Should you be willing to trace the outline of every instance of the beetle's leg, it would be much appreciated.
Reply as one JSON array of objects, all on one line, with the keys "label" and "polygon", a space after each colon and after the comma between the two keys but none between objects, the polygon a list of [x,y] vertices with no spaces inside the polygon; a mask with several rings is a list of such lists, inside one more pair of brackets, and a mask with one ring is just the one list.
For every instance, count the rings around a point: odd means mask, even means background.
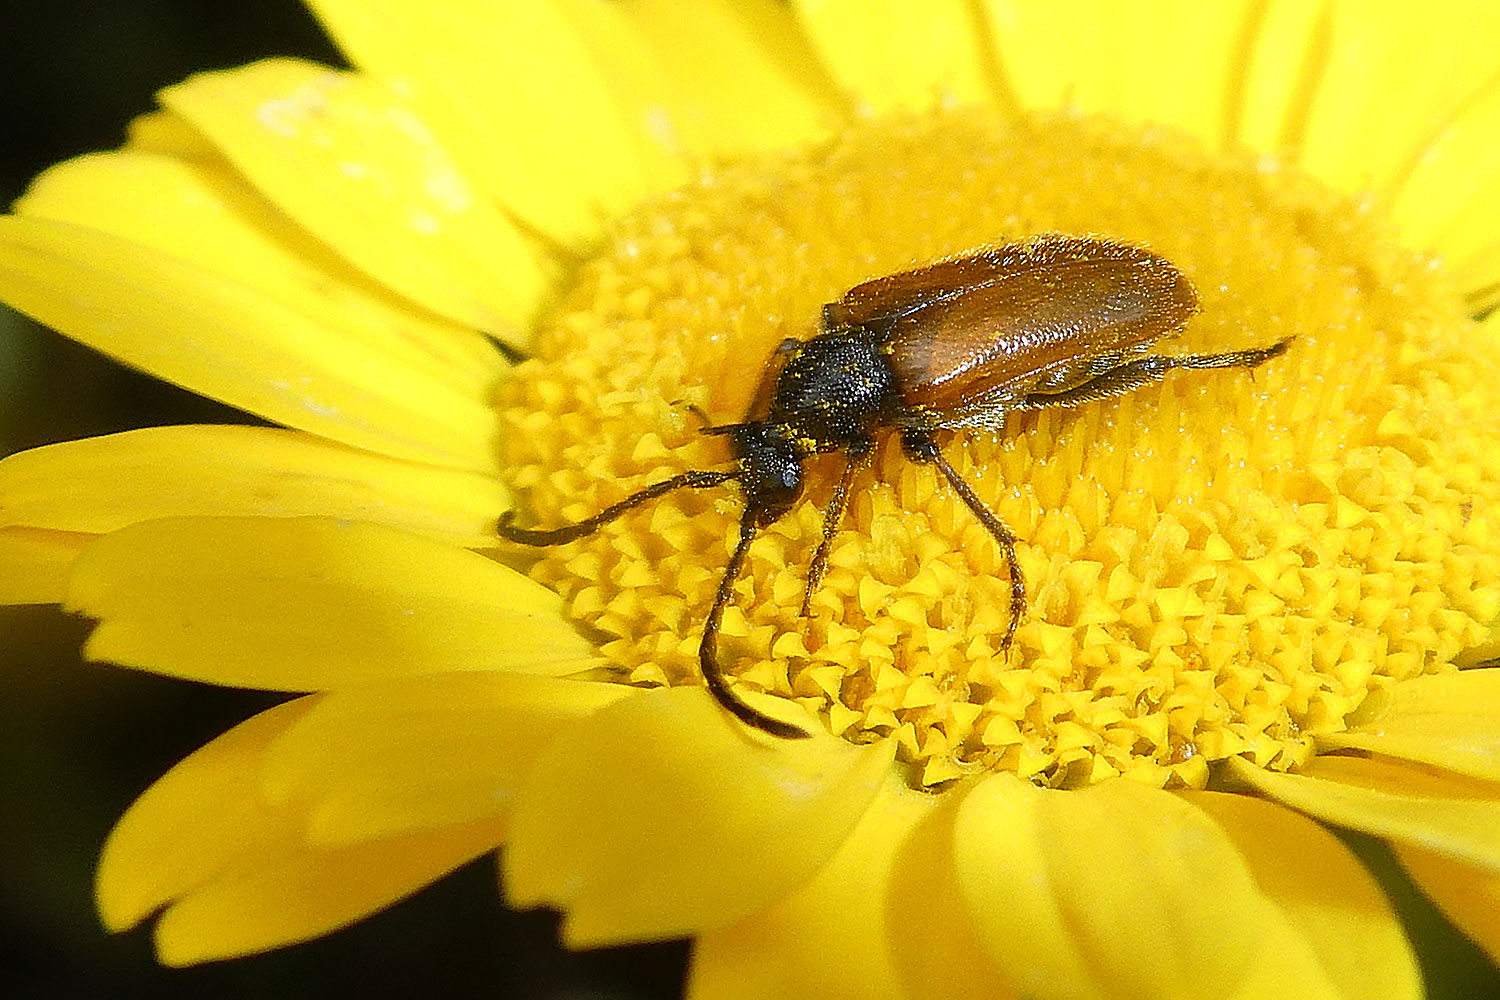
[{"label": "beetle's leg", "polygon": [[1143,385],[1162,380],[1168,370],[1243,367],[1252,369],[1284,353],[1292,338],[1286,338],[1266,347],[1210,354],[1170,356],[1164,355],[1144,355],[1106,369],[1080,383],[1062,391],[1028,393],[1007,407],[1013,412],[1058,407],[1067,408],[1127,393]]},{"label": "beetle's leg", "polygon": [[838,481],[824,516],[821,540],[810,565],[800,615],[805,618],[810,614],[810,603],[824,576],[833,539],[842,522],[846,507],[848,495],[856,469],[869,453],[873,442],[866,436],[851,441],[846,450],[847,460],[843,473]]},{"label": "beetle's leg", "polygon": [[994,512],[990,510],[942,455],[935,441],[927,431],[917,428],[905,428],[902,432],[903,447],[910,460],[934,464],[976,517],[994,538],[1004,553],[1009,569],[1011,588],[1011,615],[1001,646],[1001,654],[1009,649],[1020,621],[1025,612],[1027,599],[1024,576],[1018,562],[1015,546],[1017,539],[1015,535]]},{"label": "beetle's leg", "polygon": [[720,705],[744,724],[780,738],[807,738],[810,734],[799,727],[767,716],[742,701],[728,685],[718,666],[716,655],[716,641],[723,615],[732,595],[733,585],[743,568],[749,547],[757,532],[755,511],[748,508],[741,522],[740,537],[723,575],[704,627],[700,644],[700,667],[706,687]]},{"label": "beetle's leg", "polygon": [[680,488],[709,488],[740,477],[740,471],[693,470],[647,487],[581,521],[549,530],[526,529],[513,526],[514,511],[506,511],[500,517],[497,526],[498,535],[509,541],[529,546],[540,547],[562,544],[587,536],[635,507]]},{"label": "beetle's leg", "polygon": [[1217,353],[1168,357],[1169,368],[1212,368],[1241,367],[1253,369],[1266,362],[1282,355],[1287,351],[1294,337],[1289,336],[1265,347]]}]

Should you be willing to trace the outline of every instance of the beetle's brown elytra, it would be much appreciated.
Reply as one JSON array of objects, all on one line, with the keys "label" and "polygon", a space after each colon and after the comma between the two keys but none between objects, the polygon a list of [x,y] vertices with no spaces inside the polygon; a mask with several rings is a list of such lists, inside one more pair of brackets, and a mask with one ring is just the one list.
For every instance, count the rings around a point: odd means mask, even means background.
[{"label": "beetle's brown elytra", "polygon": [[1016,537],[943,457],[935,434],[948,429],[1002,428],[1011,413],[1076,406],[1129,392],[1164,377],[1170,369],[1254,368],[1286,352],[1289,338],[1262,348],[1196,355],[1151,354],[1158,339],[1181,330],[1198,307],[1196,291],[1178,267],[1146,248],[1100,237],[1045,234],[1020,242],[980,249],[916,269],[864,282],[823,308],[819,332],[807,340],[784,340],[768,361],[757,396],[741,422],[704,428],[729,439],[735,463],[726,470],[692,470],[644,488],[584,520],[548,530],[517,528],[509,511],[499,521],[498,532],[506,541],[546,547],[582,538],[635,507],[679,489],[739,483],[746,499],[739,536],[705,622],[698,654],[705,685],[723,708],[747,725],[778,737],[799,738],[810,734],[752,708],[731,690],[717,661],[716,636],[750,546],[759,531],[778,520],[800,501],[805,461],[816,454],[843,451],[847,461],[825,513],[821,540],[810,565],[802,613],[822,578],[856,470],[872,449],[874,433],[887,429],[898,433],[908,459],[933,464],[1005,553],[1011,583],[1011,613],[1000,651],[1008,650],[1026,606],[1026,585],[1015,554]]}]

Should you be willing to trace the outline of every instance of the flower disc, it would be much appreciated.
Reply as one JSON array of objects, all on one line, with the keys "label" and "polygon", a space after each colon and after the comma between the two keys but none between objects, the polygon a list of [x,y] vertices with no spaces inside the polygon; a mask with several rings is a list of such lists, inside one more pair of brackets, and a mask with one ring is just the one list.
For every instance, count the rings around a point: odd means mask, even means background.
[{"label": "flower disc", "polygon": [[[720,635],[720,660],[738,689],[793,697],[854,743],[894,734],[915,784],[937,785],[978,769],[1010,771],[1051,787],[1079,787],[1122,774],[1157,786],[1204,786],[1210,761],[1242,755],[1281,771],[1309,758],[1312,736],[1337,731],[1370,692],[1443,666],[1485,641],[1500,606],[1500,546],[1495,545],[1500,459],[1482,445],[1496,404],[1481,372],[1500,363],[1496,346],[1479,338],[1438,271],[1401,248],[1373,215],[1296,174],[1255,161],[1208,155],[1180,135],[1072,117],[1034,118],[1016,127],[976,113],[863,122],[813,151],[725,166],[622,221],[538,338],[538,359],[518,368],[504,399],[506,464],[527,505],[520,523],[546,528],[585,517],[641,487],[689,468],[722,467],[732,459],[721,437],[702,435],[699,411],[718,425],[740,421],[776,343],[815,334],[819,308],[858,282],[967,250],[1047,232],[1092,233],[1145,245],[1177,264],[1196,285],[1203,307],[1164,354],[1255,348],[1294,336],[1289,353],[1257,370],[1178,371],[1125,397],[1013,418],[1002,434],[950,434],[943,451],[978,494],[1015,532],[1030,598],[1012,650],[999,652],[1011,611],[1003,553],[932,468],[907,462],[896,439],[884,439],[854,481],[848,513],[807,619],[800,617],[803,585],[842,457],[809,461],[806,501],[755,541]],[[740,495],[685,491],[624,516],[590,538],[539,553],[533,575],[564,594],[571,617],[597,634],[616,680],[633,684],[695,684],[701,627],[738,532]]]}]

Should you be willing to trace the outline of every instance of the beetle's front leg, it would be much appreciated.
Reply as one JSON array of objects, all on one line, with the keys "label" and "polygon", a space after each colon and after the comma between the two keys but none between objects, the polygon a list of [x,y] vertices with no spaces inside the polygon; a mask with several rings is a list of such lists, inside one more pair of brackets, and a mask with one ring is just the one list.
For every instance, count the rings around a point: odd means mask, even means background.
[{"label": "beetle's front leg", "polygon": [[870,453],[873,443],[869,437],[863,436],[850,441],[846,449],[847,460],[845,468],[835,487],[834,492],[824,515],[822,537],[811,563],[806,582],[804,597],[800,612],[805,619],[810,613],[810,603],[824,576],[833,538],[842,522],[853,477],[858,467]]}]

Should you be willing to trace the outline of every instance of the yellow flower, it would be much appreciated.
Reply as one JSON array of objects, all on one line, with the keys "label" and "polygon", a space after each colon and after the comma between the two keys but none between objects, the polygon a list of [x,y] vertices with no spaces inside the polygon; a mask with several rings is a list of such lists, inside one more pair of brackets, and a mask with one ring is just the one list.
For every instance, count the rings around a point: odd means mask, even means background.
[{"label": "yellow flower", "polygon": [[[62,604],[99,620],[86,655],[186,678],[303,694],[240,725],[179,764],[129,809],[103,849],[97,896],[106,924],[124,929],[154,914],[161,960],[181,964],[271,948],[343,927],[499,845],[507,899],[564,911],[563,938],[576,947],[693,936],[692,996],[1415,997],[1422,987],[1410,947],[1380,888],[1323,822],[1386,839],[1418,884],[1493,957],[1500,948],[1500,674],[1484,665],[1500,651],[1500,339],[1478,316],[1500,301],[1494,154],[1500,17],[1465,4],[1127,4],[567,0],[514,4],[314,1],[355,72],[275,59],[169,87],[123,148],[53,167],[0,223],[0,297],[84,343],[285,427],[166,427],[50,446],[0,462],[0,599]],[[724,621],[720,652],[734,689],[768,713],[807,720],[813,739],[779,741],[735,725],[698,686],[699,631],[737,537],[739,499],[700,489],[641,508],[569,546],[519,553],[494,533],[502,512],[544,527],[579,519],[668,474],[728,461],[694,415],[739,420],[776,343],[813,332],[819,307],[860,281],[967,249],[1047,231],[1089,232],[1150,245],[1190,275],[1204,305],[1170,351],[1293,345],[1258,371],[1183,371],[1125,397],[1018,418],[1002,433],[944,438],[947,458],[1015,532],[1030,599],[1013,650],[1002,649],[1011,606],[1002,552],[935,474],[883,441],[854,481],[847,520],[804,620],[801,593],[839,462],[811,461],[809,498],[756,540]]]}]

